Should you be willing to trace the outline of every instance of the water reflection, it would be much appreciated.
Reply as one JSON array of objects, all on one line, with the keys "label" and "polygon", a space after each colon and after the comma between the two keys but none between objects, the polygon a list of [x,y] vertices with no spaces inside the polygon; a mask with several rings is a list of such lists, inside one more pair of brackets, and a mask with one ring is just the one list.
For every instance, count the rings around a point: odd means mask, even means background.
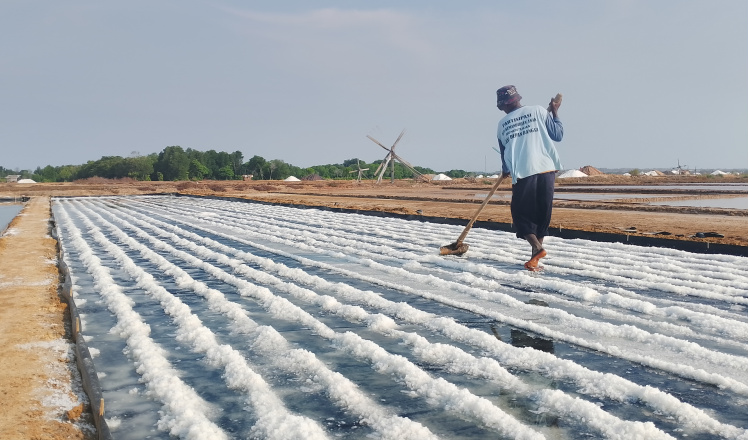
[{"label": "water reflection", "polygon": [[538,337],[534,337],[520,330],[511,329],[511,344],[516,347],[529,347],[549,353],[554,354],[554,345],[552,340],[550,340]]},{"label": "water reflection", "polygon": [[[510,338],[511,345],[521,348],[526,347],[530,347],[534,349],[549,353],[554,354],[554,344],[552,340],[547,339],[540,337],[532,336],[522,330],[514,329],[510,329]],[[525,303],[532,305],[535,305],[543,307],[549,307],[548,303],[535,299],[531,299]],[[494,324],[490,326],[495,337],[499,340],[503,340]]]},{"label": "water reflection", "polygon": [[[521,409],[525,411],[522,416],[530,423],[539,426],[545,426],[551,428],[560,428],[560,420],[559,416],[549,413],[548,409],[539,406],[532,400],[515,396],[507,395],[508,399],[507,403],[510,408]],[[522,330],[510,329],[510,339],[511,345],[521,348],[526,347],[530,347],[534,349],[554,354],[554,346],[552,340],[532,336]],[[541,379],[546,385],[548,389],[557,389],[557,383],[548,379]],[[493,323],[490,327],[493,334],[499,340],[503,340],[495,325]],[[549,307],[546,302],[531,299],[527,304],[532,304]]]}]

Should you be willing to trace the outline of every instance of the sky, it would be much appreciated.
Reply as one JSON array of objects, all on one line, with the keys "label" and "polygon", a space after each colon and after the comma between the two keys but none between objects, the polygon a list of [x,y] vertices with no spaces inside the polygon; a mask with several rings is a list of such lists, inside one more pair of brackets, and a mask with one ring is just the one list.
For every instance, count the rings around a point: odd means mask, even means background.
[{"label": "sky", "polygon": [[501,169],[495,130],[503,113],[496,108],[496,89],[515,84],[526,105],[547,105],[556,92],[564,95],[559,113],[566,133],[557,147],[566,170],[591,165],[600,168],[672,168],[679,164],[694,168],[748,168],[748,4],[738,0],[572,0],[564,2],[430,1],[283,1],[181,0],[104,2],[97,0],[3,0],[0,4],[0,166],[12,169],[81,164],[104,157],[156,154],[168,146],[243,153],[245,161],[256,155],[302,167],[339,163],[355,157],[367,162],[384,159],[387,152],[366,137],[370,135],[389,148],[404,128],[406,132],[394,151],[412,164],[442,171],[457,169],[492,172]]}]

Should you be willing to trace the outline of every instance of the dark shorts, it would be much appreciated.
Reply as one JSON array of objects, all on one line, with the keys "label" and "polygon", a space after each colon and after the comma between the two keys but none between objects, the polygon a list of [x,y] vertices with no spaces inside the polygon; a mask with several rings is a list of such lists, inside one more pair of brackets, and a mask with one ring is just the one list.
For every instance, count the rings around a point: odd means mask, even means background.
[{"label": "dark shorts", "polygon": [[538,239],[547,236],[551,217],[554,192],[555,172],[534,175],[518,180],[513,186],[512,190],[511,211],[513,222],[517,237],[522,238],[533,233]]}]

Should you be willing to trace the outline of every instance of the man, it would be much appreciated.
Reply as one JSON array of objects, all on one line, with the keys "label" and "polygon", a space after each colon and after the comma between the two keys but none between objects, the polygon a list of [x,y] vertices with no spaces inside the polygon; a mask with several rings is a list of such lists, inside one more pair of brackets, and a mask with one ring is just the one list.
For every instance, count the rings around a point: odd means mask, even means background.
[{"label": "man", "polygon": [[497,133],[502,161],[503,177],[512,176],[512,187],[511,213],[517,237],[526,239],[531,246],[531,258],[523,265],[527,270],[534,271],[540,270],[539,260],[547,255],[543,245],[544,237],[548,235],[548,230],[551,218],[556,172],[562,168],[554,143],[563,140],[563,126],[557,115],[561,100],[561,96],[552,99],[547,109],[540,106],[522,106],[520,102],[521,98],[513,84],[497,89],[497,108],[507,114],[499,123]]}]

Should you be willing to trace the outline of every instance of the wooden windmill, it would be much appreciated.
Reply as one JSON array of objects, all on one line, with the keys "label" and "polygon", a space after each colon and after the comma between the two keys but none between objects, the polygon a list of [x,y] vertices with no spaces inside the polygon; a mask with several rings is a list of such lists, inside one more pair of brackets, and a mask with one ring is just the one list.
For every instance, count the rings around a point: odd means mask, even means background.
[{"label": "wooden windmill", "polygon": [[369,168],[361,168],[360,161],[361,160],[357,159],[357,168],[359,169],[355,170],[349,171],[349,173],[353,173],[357,172],[358,173],[357,178],[357,182],[360,182],[364,172],[370,171]]},{"label": "wooden windmill", "polygon": [[688,165],[681,165],[678,157],[678,165],[675,169],[677,173],[677,174],[681,175],[685,174],[689,174],[689,169]]},{"label": "wooden windmill", "polygon": [[377,183],[380,183],[385,172],[389,164],[391,169],[391,183],[394,183],[395,171],[395,161],[398,160],[399,162],[413,173],[415,178],[419,178],[426,179],[423,175],[416,170],[413,166],[395,153],[395,148],[397,144],[401,139],[405,132],[405,128],[390,148],[386,147],[370,135],[365,136],[368,138],[387,151],[388,151],[384,159],[375,171],[375,175],[377,175]]}]

